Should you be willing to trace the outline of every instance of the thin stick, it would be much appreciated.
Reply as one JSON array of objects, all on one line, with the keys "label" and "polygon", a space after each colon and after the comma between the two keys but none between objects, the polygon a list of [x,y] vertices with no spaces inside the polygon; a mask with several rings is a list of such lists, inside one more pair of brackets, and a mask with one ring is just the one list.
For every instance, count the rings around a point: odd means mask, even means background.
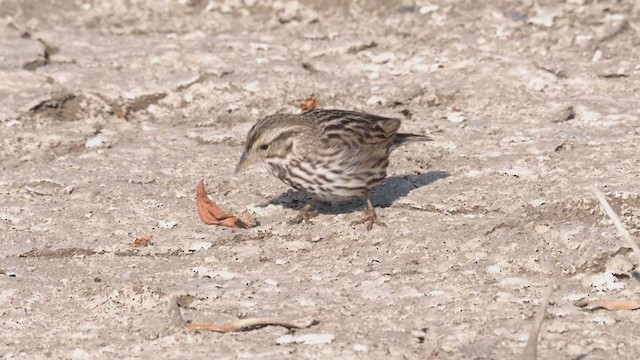
[{"label": "thin stick", "polygon": [[535,316],[535,320],[528,339],[524,349],[522,359],[525,360],[537,360],[537,342],[539,334],[546,312],[547,307],[549,303],[551,295],[553,291],[553,286],[549,286],[546,290],[542,301],[540,304]]},{"label": "thin stick", "polygon": [[186,322],[182,316],[177,296],[174,296],[171,300],[169,311],[169,315],[171,319],[171,325],[178,327],[184,327],[195,330],[206,330],[223,333],[230,332],[244,331],[266,326],[279,326],[291,329],[296,329],[307,328],[318,323],[313,318],[306,318],[293,321],[290,321],[279,318],[255,318],[241,319],[225,323],[220,325],[208,323],[192,323]]},{"label": "thin stick", "polygon": [[592,186],[591,190],[596,196],[605,212],[613,222],[621,236],[625,239],[630,247],[631,247],[640,261],[640,248],[637,244],[633,239],[628,231],[624,226],[618,216],[611,207],[609,203],[603,193],[596,188]]},{"label": "thin stick", "polygon": [[221,325],[206,323],[187,323],[186,327],[190,329],[199,330],[206,330],[225,333],[226,332],[234,332],[243,331],[259,327],[270,326],[278,326],[297,329],[310,327],[315,322],[312,320],[303,320],[296,322],[289,321],[278,318],[247,318],[228,322]]}]

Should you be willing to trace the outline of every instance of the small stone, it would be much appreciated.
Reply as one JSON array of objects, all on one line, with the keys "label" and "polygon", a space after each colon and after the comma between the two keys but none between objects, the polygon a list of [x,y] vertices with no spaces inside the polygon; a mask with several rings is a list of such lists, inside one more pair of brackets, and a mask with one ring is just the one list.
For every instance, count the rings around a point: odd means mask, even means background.
[{"label": "small stone", "polygon": [[564,8],[561,6],[551,6],[546,8],[539,7],[535,8],[536,15],[529,18],[528,23],[539,26],[548,28],[553,26],[555,22],[555,18],[563,14]]},{"label": "small stone", "polygon": [[225,281],[227,281],[231,280],[235,278],[237,274],[227,271],[220,271],[216,273],[216,276]]},{"label": "small stone", "polygon": [[106,148],[111,146],[111,144],[108,140],[106,136],[102,134],[98,134],[88,139],[85,143],[85,148],[89,149],[100,148]]},{"label": "small stone", "polygon": [[[158,221],[158,226],[163,229],[172,229],[177,226],[177,222],[169,220],[162,220]],[[209,242],[209,247],[211,247],[211,245]]]},{"label": "small stone", "polygon": [[534,77],[529,81],[527,86],[531,89],[535,91],[541,91],[545,89],[548,85],[546,80],[542,77]]},{"label": "small stone", "polygon": [[67,195],[72,193],[75,189],[73,185],[67,185],[61,190],[63,194],[67,194]]},{"label": "small stone", "polygon": [[602,50],[598,49],[594,52],[594,54],[592,60],[593,63],[597,62],[601,60],[603,54]]},{"label": "small stone", "polygon": [[354,351],[359,352],[366,352],[368,351],[368,347],[366,345],[362,344],[354,344],[353,347]]},{"label": "small stone", "polygon": [[395,58],[395,54],[394,54],[390,52],[385,52],[377,55],[372,58],[372,62],[378,64],[383,64],[388,62]]},{"label": "small stone", "polygon": [[549,231],[550,229],[550,227],[548,225],[544,224],[536,224],[534,227],[535,232],[539,234],[543,234]]},{"label": "small stone", "polygon": [[529,202],[530,205],[535,208],[545,204],[546,203],[544,199],[540,198],[536,199],[535,199]]},{"label": "small stone", "polygon": [[244,88],[245,90],[253,93],[257,93],[257,92],[261,91],[261,87],[259,82],[258,81],[254,81],[245,85]]},{"label": "small stone", "polygon": [[383,97],[376,95],[372,96],[367,100],[367,105],[383,105],[385,100]]},{"label": "small stone", "polygon": [[276,265],[283,265],[287,263],[287,261],[283,259],[276,259],[275,262]]},{"label": "small stone", "polygon": [[427,5],[420,7],[419,12],[419,13],[423,15],[431,13],[436,11],[439,9],[439,5],[433,5],[429,4],[431,5]]},{"label": "small stone", "polygon": [[16,126],[21,125],[21,122],[15,119],[8,120],[5,124],[6,127],[9,128]]},{"label": "small stone", "polygon": [[447,120],[453,123],[461,123],[465,121],[466,119],[466,117],[460,112],[451,112],[447,114]]},{"label": "small stone", "polygon": [[202,266],[198,266],[191,269],[191,272],[201,277],[206,277],[211,278],[214,276],[213,275],[210,269],[206,267]]},{"label": "small stone", "polygon": [[274,286],[278,286],[278,282],[274,279],[268,278],[263,281],[263,282],[268,285]]},{"label": "small stone", "polygon": [[199,241],[193,243],[188,247],[188,251],[194,252],[195,251],[206,250],[212,247],[212,243],[208,242]]}]

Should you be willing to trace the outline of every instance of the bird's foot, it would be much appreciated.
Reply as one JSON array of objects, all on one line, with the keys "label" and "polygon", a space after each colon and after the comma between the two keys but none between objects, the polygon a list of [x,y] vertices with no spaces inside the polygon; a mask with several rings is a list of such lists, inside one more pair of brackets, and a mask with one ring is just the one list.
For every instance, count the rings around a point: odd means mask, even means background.
[{"label": "bird's foot", "polygon": [[317,216],[319,212],[312,212],[311,210],[303,208],[298,214],[297,216],[289,221],[289,224],[299,224],[304,221],[304,222],[309,224],[313,224],[313,223],[310,219]]},{"label": "bird's foot", "polygon": [[366,229],[367,227],[367,231],[370,231],[373,227],[374,224],[382,227],[386,227],[386,224],[381,221],[377,220],[377,216],[374,210],[372,209],[369,209],[365,210],[363,218],[361,220],[357,220],[350,223],[350,226],[358,225],[367,223]]}]

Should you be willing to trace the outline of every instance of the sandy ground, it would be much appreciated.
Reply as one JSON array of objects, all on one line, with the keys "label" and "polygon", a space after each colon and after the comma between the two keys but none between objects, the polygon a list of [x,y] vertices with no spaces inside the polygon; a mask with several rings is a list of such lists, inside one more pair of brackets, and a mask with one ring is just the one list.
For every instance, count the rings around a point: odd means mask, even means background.
[{"label": "sandy ground", "polygon": [[[632,272],[636,259],[588,190],[591,185],[602,189],[632,234],[640,233],[640,7],[632,0],[500,1],[308,1],[198,0],[164,1],[0,0],[0,352],[6,359],[69,358],[302,358],[515,359],[522,353],[536,309],[547,286],[556,284],[539,340],[540,359],[636,359],[640,312],[587,311],[573,305],[579,299],[615,299],[640,301],[640,287]],[[359,218],[364,202],[324,204],[314,224],[286,225],[306,199],[263,171],[233,176],[246,132],[259,117],[280,111],[296,112],[302,100],[313,93],[326,108],[356,109],[403,119],[402,131],[431,134],[435,142],[408,146],[393,154],[387,180],[375,190],[374,201],[387,228],[350,227],[349,222]],[[320,340],[320,344],[278,344],[289,331],[279,326],[226,334],[175,328],[169,309],[177,296],[186,320],[219,323],[249,317],[314,318],[318,323],[290,334]],[[204,178],[212,199],[230,212],[255,212],[261,225],[247,231],[203,225],[194,209],[195,186]],[[153,235],[151,246],[135,248],[131,242],[146,234]]]}]

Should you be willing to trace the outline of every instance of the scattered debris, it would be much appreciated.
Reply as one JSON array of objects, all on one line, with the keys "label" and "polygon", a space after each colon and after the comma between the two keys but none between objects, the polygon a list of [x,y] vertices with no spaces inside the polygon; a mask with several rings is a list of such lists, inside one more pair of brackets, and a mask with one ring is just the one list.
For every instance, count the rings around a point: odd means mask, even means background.
[{"label": "scattered debris", "polygon": [[300,109],[304,111],[310,111],[315,109],[320,105],[320,101],[312,94],[312,95],[305,99],[301,105],[300,104]]},{"label": "scattered debris", "polygon": [[207,224],[214,225],[219,225],[227,227],[247,229],[255,226],[255,217],[248,214],[241,219],[233,215],[224,212],[213,202],[208,197],[205,188],[203,179],[198,183],[196,200],[197,204],[198,213],[202,221]]},{"label": "scattered debris", "polygon": [[137,238],[133,241],[132,246],[136,247],[140,247],[147,246],[151,244],[151,240],[153,237],[154,236],[150,234],[146,234],[142,236]]}]

